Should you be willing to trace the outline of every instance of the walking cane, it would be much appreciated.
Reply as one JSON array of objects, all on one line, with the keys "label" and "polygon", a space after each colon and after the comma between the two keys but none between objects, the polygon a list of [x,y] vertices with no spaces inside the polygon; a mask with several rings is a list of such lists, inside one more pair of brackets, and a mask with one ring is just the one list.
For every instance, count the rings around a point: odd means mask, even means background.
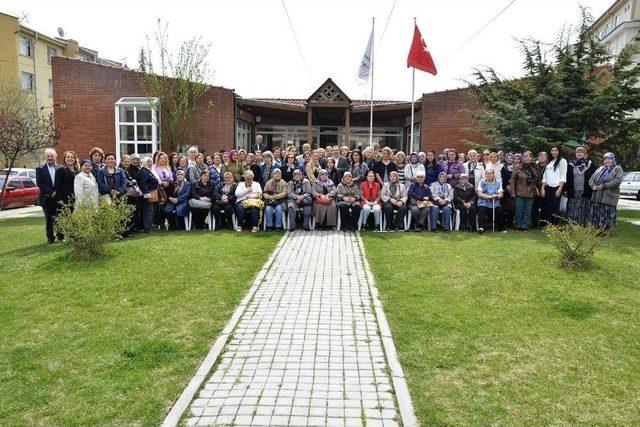
[{"label": "walking cane", "polygon": [[492,233],[495,233],[495,199],[492,199]]}]

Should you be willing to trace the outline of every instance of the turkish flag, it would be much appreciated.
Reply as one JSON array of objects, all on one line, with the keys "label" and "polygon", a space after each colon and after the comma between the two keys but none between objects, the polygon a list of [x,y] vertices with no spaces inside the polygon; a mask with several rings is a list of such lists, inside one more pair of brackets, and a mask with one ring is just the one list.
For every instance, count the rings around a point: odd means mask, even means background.
[{"label": "turkish flag", "polygon": [[407,60],[407,67],[412,67],[435,75],[437,74],[437,70],[431,55],[416,24],[414,27],[414,34],[413,39]]}]

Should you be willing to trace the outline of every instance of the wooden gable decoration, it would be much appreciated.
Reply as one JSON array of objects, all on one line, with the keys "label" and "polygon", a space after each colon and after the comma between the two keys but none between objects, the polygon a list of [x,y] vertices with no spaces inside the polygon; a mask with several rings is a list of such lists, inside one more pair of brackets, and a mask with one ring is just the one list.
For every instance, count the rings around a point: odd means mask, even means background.
[{"label": "wooden gable decoration", "polygon": [[318,105],[319,104],[329,104],[331,105],[342,104],[346,106],[350,105],[350,100],[344,92],[333,82],[331,78],[328,78],[311,96],[307,101],[310,104]]}]

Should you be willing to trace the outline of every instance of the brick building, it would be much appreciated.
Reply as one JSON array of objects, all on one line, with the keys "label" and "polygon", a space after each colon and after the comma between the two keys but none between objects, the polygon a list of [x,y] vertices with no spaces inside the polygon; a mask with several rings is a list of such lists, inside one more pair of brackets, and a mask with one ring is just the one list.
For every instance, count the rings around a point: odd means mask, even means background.
[{"label": "brick building", "polygon": [[[260,133],[269,146],[294,144],[299,146],[310,140],[314,147],[349,143],[349,147],[367,146],[369,135],[369,100],[351,100],[331,79],[327,79],[308,99],[271,99],[243,98],[231,89],[212,86],[202,100],[196,114],[196,120],[204,125],[196,141],[201,151],[208,152],[233,148],[248,148]],[[64,127],[59,144],[59,150],[73,149],[83,158],[95,145],[119,154],[131,153],[148,154],[160,148],[161,143],[155,110],[145,96],[140,84],[138,71],[119,68],[62,57],[52,58],[56,123]],[[448,147],[467,149],[462,141],[466,139],[483,140],[466,130],[476,127],[466,110],[476,108],[466,88],[423,95],[415,104],[414,147],[410,147],[410,118],[411,102],[374,100],[374,142],[407,152],[430,149],[441,150]],[[207,115],[204,108],[212,105]]]}]

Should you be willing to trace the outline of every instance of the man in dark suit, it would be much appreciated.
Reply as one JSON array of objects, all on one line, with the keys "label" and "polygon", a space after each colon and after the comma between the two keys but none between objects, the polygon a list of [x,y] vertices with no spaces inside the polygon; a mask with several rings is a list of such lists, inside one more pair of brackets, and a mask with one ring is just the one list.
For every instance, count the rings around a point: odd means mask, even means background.
[{"label": "man in dark suit", "polygon": [[57,195],[55,189],[55,180],[56,170],[61,166],[56,163],[57,155],[55,149],[49,148],[45,150],[45,163],[36,168],[36,179],[40,192],[38,200],[38,204],[43,208],[46,220],[46,234],[48,243],[52,243],[55,241],[54,230],[54,221],[57,211]]},{"label": "man in dark suit", "polygon": [[263,143],[263,136],[261,135],[256,135],[255,142],[255,143],[251,145],[251,152],[254,153],[258,151],[264,152],[265,151],[267,147],[266,143]]}]

